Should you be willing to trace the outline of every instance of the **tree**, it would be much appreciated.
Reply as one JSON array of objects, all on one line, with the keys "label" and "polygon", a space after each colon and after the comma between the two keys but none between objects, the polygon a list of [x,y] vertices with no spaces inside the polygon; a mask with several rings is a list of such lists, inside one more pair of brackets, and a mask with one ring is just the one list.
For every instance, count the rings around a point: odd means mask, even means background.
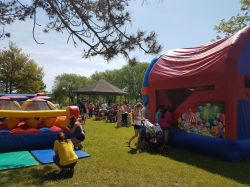
[{"label": "tree", "polygon": [[32,59],[29,59],[29,55],[22,53],[22,49],[12,42],[9,42],[9,49],[3,48],[0,54],[0,90],[4,90],[5,93],[25,93],[27,94],[32,93],[36,93],[45,91],[46,86],[43,81],[44,73],[43,67],[39,67]]},{"label": "tree", "polygon": [[[214,26],[214,30],[216,30],[218,34],[219,33],[224,33],[226,37],[237,32],[245,27],[249,25],[250,21],[250,16],[249,12],[250,8],[250,1],[248,0],[240,0],[241,5],[241,9],[239,9],[245,13],[242,15],[239,14],[239,12],[236,16],[232,16],[228,21],[225,21],[225,19],[222,19],[219,25],[220,26]],[[217,36],[216,38],[221,40],[221,36]]]},{"label": "tree", "polygon": [[149,63],[137,63],[135,66],[131,67],[127,65],[125,66],[123,66],[121,74],[118,75],[121,77],[124,85],[124,87],[123,89],[130,94],[128,97],[128,98],[135,99],[137,103],[138,98],[139,99],[141,99],[141,90],[144,77],[147,69],[149,65]]},{"label": "tree", "polygon": [[88,84],[88,78],[86,78],[86,77],[74,74],[69,74],[63,73],[63,74],[56,76],[54,82],[52,89],[52,96],[54,100],[60,102],[64,100],[66,99],[64,98],[68,98],[73,100],[75,95],[72,92],[84,87]]},{"label": "tree", "polygon": [[[50,21],[49,22],[44,30],[45,34],[52,30],[60,32],[66,31],[69,33],[68,42],[70,38],[76,46],[79,41],[85,44],[87,48],[83,50],[83,58],[88,58],[92,56],[100,55],[106,60],[110,60],[119,55],[123,55],[133,66],[136,62],[136,58],[130,58],[128,54],[138,48],[146,54],[157,54],[162,50],[162,46],[158,44],[157,35],[153,30],[147,36],[145,31],[139,30],[136,33],[128,34],[126,26],[131,24],[131,14],[126,8],[129,4],[129,0],[47,0],[33,0],[30,5],[25,5],[21,2],[28,2],[24,0],[8,0],[2,1],[0,0],[1,13],[0,14],[0,25],[6,26],[5,25],[13,23],[17,20],[24,21],[28,18],[34,19],[33,36],[35,40],[34,34],[35,26],[39,24],[36,23],[36,14],[38,9],[41,9],[45,11]],[[6,34],[1,33],[3,38]],[[8,37],[11,33],[7,33]]]}]

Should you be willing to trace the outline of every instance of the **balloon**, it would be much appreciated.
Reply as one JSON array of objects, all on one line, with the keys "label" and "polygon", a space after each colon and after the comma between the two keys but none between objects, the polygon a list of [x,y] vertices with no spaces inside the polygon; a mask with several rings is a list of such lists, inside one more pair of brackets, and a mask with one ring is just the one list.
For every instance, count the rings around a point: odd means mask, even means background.
[{"label": "balloon", "polygon": [[214,120],[213,123],[215,125],[219,124],[218,123],[218,121]]},{"label": "balloon", "polygon": [[205,123],[205,125],[208,129],[210,127],[210,123],[206,122],[208,123]]},{"label": "balloon", "polygon": [[222,112],[219,116],[220,121],[223,122],[225,120],[225,116]]},{"label": "balloon", "polygon": [[181,123],[181,125],[183,128],[186,123],[186,121],[184,119]]},{"label": "balloon", "polygon": [[220,122],[218,122],[218,127],[221,131],[223,128],[223,124]]},{"label": "balloon", "polygon": [[203,106],[199,106],[199,110],[202,111],[203,110]]},{"label": "balloon", "polygon": [[182,118],[180,116],[177,120],[178,123],[180,124],[182,122]]},{"label": "balloon", "polygon": [[218,106],[214,106],[213,108],[216,112],[218,110]]},{"label": "balloon", "polygon": [[198,113],[197,111],[196,116],[198,116],[199,118],[200,115],[199,111]]},{"label": "balloon", "polygon": [[210,108],[211,106],[210,102],[209,104],[208,102],[206,105],[207,108]]},{"label": "balloon", "polygon": [[184,121],[187,117],[189,112],[188,111],[186,112],[182,115],[182,119],[184,119]]}]

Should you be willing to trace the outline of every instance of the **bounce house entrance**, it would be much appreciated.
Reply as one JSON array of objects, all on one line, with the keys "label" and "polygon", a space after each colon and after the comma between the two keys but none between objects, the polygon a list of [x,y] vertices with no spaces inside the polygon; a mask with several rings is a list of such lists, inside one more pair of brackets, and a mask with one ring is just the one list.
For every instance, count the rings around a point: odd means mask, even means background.
[{"label": "bounce house entrance", "polygon": [[168,89],[156,90],[156,105],[157,109],[159,107],[164,108],[165,105],[169,105],[170,109],[170,112],[173,113],[188,97],[193,93],[191,88],[179,88],[177,89]]},{"label": "bounce house entrance", "polygon": [[165,105],[169,105],[171,109],[170,110],[171,114],[172,113],[187,99],[192,95],[192,93],[199,91],[203,91],[214,90],[215,88],[215,86],[213,85],[210,85],[206,86],[194,87],[184,88],[170,89],[166,89],[156,90],[156,107],[162,107],[162,109]]}]

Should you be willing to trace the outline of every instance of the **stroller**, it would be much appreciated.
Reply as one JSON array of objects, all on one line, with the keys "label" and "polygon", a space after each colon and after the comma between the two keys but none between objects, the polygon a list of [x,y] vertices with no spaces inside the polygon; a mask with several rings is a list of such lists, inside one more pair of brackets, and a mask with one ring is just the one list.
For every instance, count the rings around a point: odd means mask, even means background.
[{"label": "stroller", "polygon": [[165,143],[164,142],[164,138],[162,132],[162,131],[159,125],[154,125],[149,122],[146,120],[144,121],[142,121],[142,128],[143,126],[141,133],[141,139],[143,144],[143,148],[145,151],[149,151],[151,147],[152,148],[156,149],[161,148],[164,153],[169,153],[170,151],[170,150],[169,146]]},{"label": "stroller", "polygon": [[112,123],[115,122],[115,116],[110,109],[107,113],[107,117],[106,122],[108,122],[108,121]]}]

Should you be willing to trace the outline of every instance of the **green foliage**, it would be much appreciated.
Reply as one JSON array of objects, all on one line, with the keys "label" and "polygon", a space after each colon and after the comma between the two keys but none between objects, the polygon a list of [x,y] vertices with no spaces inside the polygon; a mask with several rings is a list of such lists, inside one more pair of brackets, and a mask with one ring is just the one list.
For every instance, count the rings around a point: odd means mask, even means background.
[{"label": "green foliage", "polygon": [[79,43],[84,43],[85,45],[82,57],[87,58],[98,55],[109,61],[120,55],[122,55],[132,66],[136,61],[136,57],[130,57],[129,54],[135,50],[139,49],[146,54],[157,54],[164,48],[157,42],[157,34],[153,31],[147,33],[145,30],[139,29],[135,32],[128,31],[127,25],[132,23],[132,18],[131,13],[127,7],[131,5],[129,0],[114,1],[104,0],[92,0],[88,1],[82,0],[60,0],[56,1],[46,0],[36,0],[32,1],[20,0],[0,0],[0,40],[6,37],[10,37],[10,33],[5,33],[4,26],[15,23],[16,20],[23,21],[29,18],[34,19],[33,34],[33,39],[37,42],[34,35],[35,27],[38,23],[36,21],[36,14],[39,14],[44,11],[46,12],[46,16],[48,21],[44,29],[45,34],[53,30],[59,32],[65,32],[69,34],[68,41],[71,39],[75,46]]},{"label": "green foliage", "polygon": [[88,85],[88,78],[86,78],[86,77],[74,74],[69,74],[63,73],[63,74],[56,76],[54,82],[52,90],[52,97],[55,101],[60,102],[66,100],[67,98],[74,99],[75,95],[72,92],[84,87]]},{"label": "green foliage", "polygon": [[6,93],[18,93],[22,94],[24,93],[29,94],[33,93],[44,92],[46,87],[43,81],[44,73],[43,67],[39,67],[33,59],[29,59],[29,55],[22,53],[22,49],[12,42],[9,42],[9,49],[3,48],[0,54],[0,90]]},{"label": "green foliage", "polygon": [[[240,1],[241,5],[241,9],[240,9],[243,13],[242,15],[238,13],[236,16],[232,16],[227,22],[225,19],[222,19],[219,25],[220,26],[214,26],[214,30],[216,30],[218,34],[219,33],[224,33],[226,37],[240,30],[249,25],[250,18],[249,11],[250,5],[250,1],[248,0],[242,0]],[[221,36],[217,36],[216,39],[221,39]]]}]

